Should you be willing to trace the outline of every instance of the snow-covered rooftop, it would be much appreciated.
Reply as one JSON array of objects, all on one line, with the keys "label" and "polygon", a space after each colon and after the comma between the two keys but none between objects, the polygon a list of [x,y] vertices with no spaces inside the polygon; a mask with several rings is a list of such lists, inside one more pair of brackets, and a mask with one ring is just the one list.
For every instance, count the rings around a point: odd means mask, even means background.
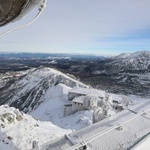
[{"label": "snow-covered rooftop", "polygon": [[90,100],[95,99],[99,100],[98,96],[100,95],[88,94],[85,96],[81,96],[77,97],[72,100],[73,102],[82,103],[85,101],[83,100],[92,99]]},{"label": "snow-covered rooftop", "polygon": [[[150,122],[149,118],[150,114],[150,103],[149,101],[147,102],[138,104],[138,105],[132,107],[133,112],[129,110],[125,110],[117,114],[94,124],[88,127],[76,132],[70,134],[65,137],[63,142],[59,140],[57,140],[48,144],[47,147],[52,150],[59,150],[63,149],[70,150],[76,149],[83,146],[84,143],[86,145],[88,150],[95,149],[103,149],[107,150],[120,149],[129,149],[140,139],[150,131]],[[149,137],[145,142],[146,145],[149,141]],[[143,109],[145,111],[145,115],[143,111]],[[53,145],[57,143],[57,145]]]},{"label": "snow-covered rooftop", "polygon": [[76,97],[74,100],[73,98],[73,102],[84,104],[83,103],[85,97],[83,96],[79,96],[81,97]]},{"label": "snow-covered rooftop", "polygon": [[94,89],[91,89],[85,88],[76,87],[72,89],[68,92],[70,93],[74,93],[86,95],[93,94],[91,95],[96,95],[100,97],[105,97],[105,91],[98,90]]}]

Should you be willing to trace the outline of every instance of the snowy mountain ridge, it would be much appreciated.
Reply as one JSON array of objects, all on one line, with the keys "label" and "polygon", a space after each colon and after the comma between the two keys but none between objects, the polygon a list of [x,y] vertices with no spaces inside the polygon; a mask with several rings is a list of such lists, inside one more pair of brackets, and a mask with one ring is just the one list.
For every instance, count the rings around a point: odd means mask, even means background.
[{"label": "snowy mountain ridge", "polygon": [[[17,75],[20,77],[16,78],[15,79],[15,75],[12,76],[10,81],[8,80],[5,84],[1,86],[0,91],[1,98],[0,102],[1,106],[3,104],[8,104],[17,108],[22,111],[27,112],[31,111],[39,106],[43,101],[42,97],[46,91],[52,87],[57,85],[61,83],[69,87],[79,86],[82,87],[87,87],[87,86],[80,82],[54,69],[44,67],[40,67],[36,69],[34,68],[29,70],[25,72],[19,72],[21,73]],[[3,80],[3,78],[2,77],[1,80],[1,84]]]},{"label": "snowy mountain ridge", "polygon": [[112,59],[109,63],[106,64],[107,69],[108,67],[109,72],[114,73],[118,73],[118,72],[134,70],[141,71],[141,70],[146,71],[150,70],[150,51],[137,51],[139,52],[131,53],[123,53],[113,58]]},{"label": "snowy mountain ridge", "polygon": [[129,59],[130,58],[131,59],[139,57],[138,58],[144,57],[142,58],[146,57],[150,58],[150,52],[148,51],[136,51],[138,52],[130,53],[123,53],[115,57],[115,58],[119,59],[118,58],[120,59],[125,58]]}]

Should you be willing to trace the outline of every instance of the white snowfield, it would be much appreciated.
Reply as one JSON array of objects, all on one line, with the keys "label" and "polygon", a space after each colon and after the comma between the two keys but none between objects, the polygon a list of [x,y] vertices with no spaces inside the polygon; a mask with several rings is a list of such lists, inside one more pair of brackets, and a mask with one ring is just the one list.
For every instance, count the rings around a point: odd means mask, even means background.
[{"label": "white snowfield", "polygon": [[74,150],[80,148],[85,145],[86,145],[88,150],[124,150],[132,148],[132,146],[142,138],[148,133],[150,132],[150,101],[146,101],[148,102],[141,103],[128,109],[121,112],[117,114],[92,125],[76,132],[68,135],[64,137],[60,138],[40,147],[43,150]]}]

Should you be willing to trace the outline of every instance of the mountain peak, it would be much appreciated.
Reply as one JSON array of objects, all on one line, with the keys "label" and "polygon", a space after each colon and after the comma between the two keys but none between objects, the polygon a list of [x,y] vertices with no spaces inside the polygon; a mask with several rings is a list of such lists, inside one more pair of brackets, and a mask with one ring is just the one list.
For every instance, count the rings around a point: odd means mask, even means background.
[{"label": "mountain peak", "polygon": [[116,73],[129,70],[136,71],[143,70],[141,71],[147,70],[147,72],[150,68],[150,51],[137,51],[139,52],[129,53],[123,53],[119,55],[114,58],[112,58],[112,59],[107,65],[109,72],[114,73]]},{"label": "mountain peak", "polygon": [[133,53],[122,53],[114,58],[117,59],[126,59],[124,58],[130,59],[128,58],[132,59],[130,58],[144,57],[149,57],[150,59],[150,51],[146,50],[142,51],[138,51]]}]

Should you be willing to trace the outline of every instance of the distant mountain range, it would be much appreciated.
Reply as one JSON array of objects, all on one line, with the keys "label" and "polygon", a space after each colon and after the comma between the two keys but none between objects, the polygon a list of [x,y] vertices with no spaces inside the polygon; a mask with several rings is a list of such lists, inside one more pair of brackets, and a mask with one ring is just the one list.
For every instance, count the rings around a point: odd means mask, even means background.
[{"label": "distant mountain range", "polygon": [[0,53],[0,58],[46,58],[44,59],[53,58],[104,58],[106,57],[102,55],[86,54],[70,53]]}]

